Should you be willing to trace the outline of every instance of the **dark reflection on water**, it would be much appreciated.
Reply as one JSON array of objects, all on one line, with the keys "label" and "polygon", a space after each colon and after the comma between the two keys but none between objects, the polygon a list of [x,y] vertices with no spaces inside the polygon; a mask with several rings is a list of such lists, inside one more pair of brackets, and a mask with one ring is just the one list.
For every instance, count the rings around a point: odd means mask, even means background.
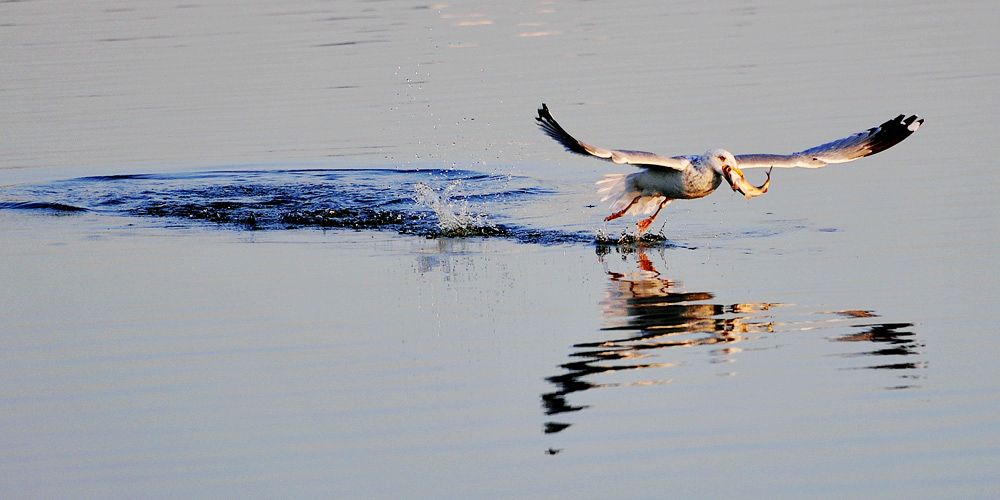
[{"label": "dark reflection on water", "polygon": [[[607,294],[601,305],[609,338],[573,344],[569,361],[559,366],[562,372],[547,379],[556,389],[541,396],[545,414],[554,418],[544,424],[544,433],[553,434],[565,430],[573,424],[555,420],[555,416],[580,411],[589,407],[570,402],[571,394],[588,390],[608,387],[657,385],[669,383],[671,379],[652,379],[645,375],[656,368],[667,369],[678,365],[664,358],[666,348],[717,346],[708,351],[708,362],[726,362],[730,355],[744,351],[733,344],[783,333],[821,330],[825,328],[854,328],[862,331],[833,337],[836,342],[858,342],[866,345],[866,350],[840,355],[847,358],[860,358],[873,363],[859,368],[899,371],[906,383],[889,386],[885,389],[900,389],[917,387],[913,382],[921,377],[916,371],[926,367],[926,362],[911,360],[920,354],[923,347],[908,329],[914,325],[907,323],[878,323],[850,324],[857,320],[877,317],[870,311],[837,311],[832,321],[827,313],[811,313],[812,319],[782,318],[784,304],[764,302],[726,304],[717,302],[713,293],[705,291],[685,291],[675,282],[663,276],[657,269],[646,248],[598,246],[597,253],[608,279]],[[612,249],[626,261],[634,261],[634,270],[626,273],[609,270],[607,258]],[[627,383],[601,383],[599,376],[618,372],[643,370],[643,376],[636,375]]]},{"label": "dark reflection on water", "polygon": [[868,364],[858,368],[865,369],[888,370],[899,370],[899,378],[905,382],[887,388],[890,389],[904,389],[917,387],[916,383],[921,377],[911,371],[926,368],[926,361],[912,361],[882,362],[883,359],[893,360],[897,356],[918,356],[924,347],[922,343],[918,342],[914,333],[907,330],[914,325],[910,323],[887,323],[885,324],[856,325],[860,332],[839,336],[834,339],[839,342],[857,342],[874,343],[877,348],[841,355],[848,358],[863,358],[874,364]]}]

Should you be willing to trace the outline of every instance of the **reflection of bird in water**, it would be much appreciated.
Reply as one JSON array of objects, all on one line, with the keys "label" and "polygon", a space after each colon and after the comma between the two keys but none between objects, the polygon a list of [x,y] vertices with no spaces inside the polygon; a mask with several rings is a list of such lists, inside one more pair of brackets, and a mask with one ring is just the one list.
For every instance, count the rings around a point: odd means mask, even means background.
[{"label": "reflection of bird in water", "polygon": [[[608,280],[605,298],[600,303],[607,326],[601,329],[611,337],[574,344],[569,361],[560,365],[562,373],[546,378],[556,389],[541,396],[545,414],[551,416],[583,410],[588,406],[572,404],[568,399],[571,394],[593,389],[620,386],[624,384],[595,381],[596,376],[629,371],[643,371],[624,385],[641,386],[668,383],[669,379],[650,379],[645,373],[665,373],[654,368],[667,369],[678,365],[662,358],[666,348],[716,346],[708,351],[711,363],[730,363],[741,350],[736,344],[768,336],[774,333],[811,332],[821,329],[851,327],[862,331],[833,337],[837,342],[857,342],[881,346],[877,349],[840,354],[845,358],[878,359],[877,363],[853,368],[891,370],[908,382],[888,387],[895,390],[916,387],[910,379],[920,378],[914,370],[926,368],[926,362],[912,360],[923,346],[916,341],[908,323],[867,323],[877,314],[866,310],[837,311],[833,319],[826,313],[808,313],[804,316],[792,311],[785,314],[788,321],[774,315],[778,307],[787,305],[772,303],[752,303],[723,304],[714,302],[714,293],[701,291],[684,291],[681,285],[662,276],[645,250],[641,246],[635,254],[616,246],[616,250],[634,257],[635,267],[626,273],[609,270],[604,256],[610,247],[598,248],[598,254]],[[545,423],[545,434],[559,433],[572,424],[550,420]]]},{"label": "reflection of bird in water", "polygon": [[[627,215],[653,214],[638,222],[638,232],[644,234],[662,209],[674,199],[696,199],[706,196],[715,190],[724,178],[731,187],[749,199],[766,193],[770,184],[770,169],[795,167],[818,168],[831,163],[842,163],[872,155],[896,145],[917,130],[924,121],[913,115],[905,118],[902,114],[877,126],[847,137],[787,155],[771,154],[753,154],[735,155],[724,149],[711,150],[702,155],[691,155],[667,157],[644,151],[606,149],[578,140],[565,131],[551,115],[546,105],[542,104],[536,119],[541,129],[571,152],[600,158],[620,164],[630,164],[643,170],[630,174],[610,174],[597,183],[603,201],[612,200],[611,209],[613,213],[604,219],[608,221]],[[767,179],[761,186],[755,186],[747,181],[741,169],[748,168],[768,168]]]},{"label": "reflection of bird in water", "polygon": [[[628,342],[633,344],[638,340],[646,341],[661,339],[671,345],[700,345],[739,341],[742,333],[771,331],[771,323],[756,323],[749,320],[750,315],[770,309],[774,304],[735,304],[727,305],[706,303],[715,296],[708,292],[682,292],[676,289],[676,284],[660,275],[643,249],[637,256],[637,270],[630,274],[607,271],[611,284],[606,298],[602,303],[605,318],[609,320],[625,319],[627,323],[604,328],[610,331],[642,331],[643,335],[611,342]],[[696,334],[678,338],[678,334]],[[671,340],[663,340],[668,335]]]},{"label": "reflection of bird in water", "polygon": [[[606,270],[609,280],[607,297],[602,301],[603,314],[610,324],[602,330],[618,334],[633,333],[593,342],[574,344],[573,360],[560,366],[567,372],[546,379],[557,386],[557,390],[542,396],[547,416],[582,410],[586,406],[572,406],[566,399],[567,394],[605,386],[583,380],[592,375],[629,370],[670,367],[673,363],[645,361],[652,351],[665,348],[734,343],[743,339],[745,334],[753,332],[767,333],[771,330],[770,322],[755,319],[761,312],[769,309],[772,304],[744,304],[724,305],[710,302],[715,296],[709,292],[685,292],[677,290],[675,283],[661,276],[648,256],[641,250],[637,256],[636,269],[629,274]],[[546,434],[564,430],[569,424],[550,422],[546,424]],[[663,381],[648,380],[633,382],[637,385],[657,384]],[[723,349],[716,354],[727,355],[737,350]]]}]

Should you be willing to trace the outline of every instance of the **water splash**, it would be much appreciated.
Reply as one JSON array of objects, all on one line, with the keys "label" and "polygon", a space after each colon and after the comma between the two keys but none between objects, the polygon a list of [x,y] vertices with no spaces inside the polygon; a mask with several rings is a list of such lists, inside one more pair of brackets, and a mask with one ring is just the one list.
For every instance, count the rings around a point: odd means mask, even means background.
[{"label": "water splash", "polygon": [[426,183],[419,182],[414,185],[416,195],[415,199],[417,203],[433,210],[438,220],[438,225],[442,235],[451,237],[462,236],[487,236],[502,235],[507,232],[503,227],[492,223],[485,212],[475,210],[467,199],[456,199],[457,196],[463,196],[463,181],[451,181],[439,193]]},{"label": "water splash", "polygon": [[649,233],[639,234],[630,232],[626,229],[617,235],[608,232],[606,228],[596,230],[595,242],[600,247],[619,247],[627,249],[636,249],[667,246],[672,246],[666,236],[661,233]]}]

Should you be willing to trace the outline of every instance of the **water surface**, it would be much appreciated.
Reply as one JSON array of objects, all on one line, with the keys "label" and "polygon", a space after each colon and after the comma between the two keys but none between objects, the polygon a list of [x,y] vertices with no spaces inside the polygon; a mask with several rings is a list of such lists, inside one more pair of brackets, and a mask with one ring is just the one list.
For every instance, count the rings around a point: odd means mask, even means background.
[{"label": "water surface", "polygon": [[[998,239],[995,107],[1000,74],[991,2],[912,2],[902,5],[761,2],[608,4],[549,0],[445,5],[401,2],[78,3],[32,0],[0,3],[0,262],[1,490],[9,496],[564,496],[992,496],[1000,447],[995,323],[990,300],[1000,293],[994,263]],[[750,202],[728,192],[668,207],[653,229],[663,237],[643,245],[598,244],[595,235],[628,232],[632,220],[605,225],[592,182],[623,167],[569,155],[537,130],[531,117],[542,101],[572,133],[599,145],[690,155],[721,146],[738,153],[793,151],[870,127],[902,112],[922,115],[926,126],[898,147],[858,162],[814,171],[775,171],[771,192]]]}]

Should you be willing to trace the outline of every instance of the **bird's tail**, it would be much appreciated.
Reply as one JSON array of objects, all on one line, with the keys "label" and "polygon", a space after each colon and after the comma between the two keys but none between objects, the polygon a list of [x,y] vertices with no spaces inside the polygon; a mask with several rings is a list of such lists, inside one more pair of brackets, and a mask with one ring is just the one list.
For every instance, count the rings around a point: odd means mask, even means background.
[{"label": "bird's tail", "polygon": [[[642,196],[642,192],[629,186],[627,173],[606,174],[603,179],[596,182],[597,190],[602,202],[613,200],[609,208],[614,213],[629,207],[628,211],[623,215],[636,215],[653,213],[665,197],[653,195]],[[641,197],[637,202],[633,203],[636,197]]]},{"label": "bird's tail", "polygon": [[618,173],[604,175],[603,179],[596,182],[597,190],[602,202],[612,199],[619,199],[627,190],[626,174]]}]

